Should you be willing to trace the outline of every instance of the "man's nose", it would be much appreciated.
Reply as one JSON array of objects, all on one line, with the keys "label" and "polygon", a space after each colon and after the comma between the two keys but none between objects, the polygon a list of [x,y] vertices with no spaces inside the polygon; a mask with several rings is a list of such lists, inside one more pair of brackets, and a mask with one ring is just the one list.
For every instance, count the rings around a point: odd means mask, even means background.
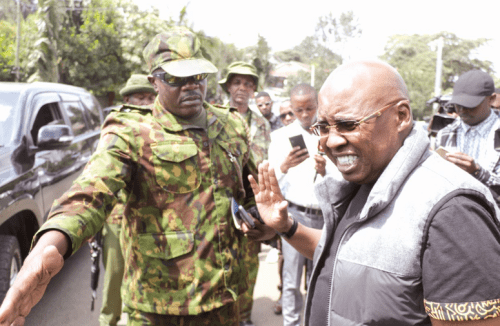
[{"label": "man's nose", "polygon": [[337,148],[346,144],[347,144],[347,139],[342,135],[334,128],[330,128],[329,131],[328,135],[322,136],[322,138],[326,138],[326,142],[325,143],[328,148],[333,149]]}]

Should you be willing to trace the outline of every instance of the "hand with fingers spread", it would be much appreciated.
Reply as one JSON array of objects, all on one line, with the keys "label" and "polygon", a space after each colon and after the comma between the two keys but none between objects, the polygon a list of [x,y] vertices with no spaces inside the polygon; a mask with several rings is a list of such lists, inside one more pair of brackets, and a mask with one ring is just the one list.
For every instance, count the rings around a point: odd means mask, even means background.
[{"label": "hand with fingers spread", "polygon": [[19,273],[14,284],[9,290],[0,308],[0,326],[20,326],[24,325],[26,317],[34,306],[39,302],[42,297],[51,278],[60,271],[64,263],[63,257],[55,246],[47,246],[41,251],[33,252],[28,256]]},{"label": "hand with fingers spread", "polygon": [[280,167],[282,173],[286,174],[290,168],[297,166],[308,158],[309,158],[309,154],[307,148],[300,149],[300,148],[301,147],[297,146],[291,150],[283,162]]},{"label": "hand with fingers spread", "polygon": [[458,152],[453,152],[451,153],[446,153],[446,159],[456,165],[470,174],[475,174],[473,173],[480,169],[480,166],[476,163],[474,159],[468,155],[464,153]]},{"label": "hand with fingers spread", "polygon": [[279,232],[285,232],[290,229],[292,222],[288,217],[287,208],[288,204],[281,193],[278,182],[274,172],[274,169],[270,166],[268,161],[265,161],[259,165],[258,172],[258,185],[255,179],[251,176],[248,176],[252,187],[259,212],[266,225]]}]

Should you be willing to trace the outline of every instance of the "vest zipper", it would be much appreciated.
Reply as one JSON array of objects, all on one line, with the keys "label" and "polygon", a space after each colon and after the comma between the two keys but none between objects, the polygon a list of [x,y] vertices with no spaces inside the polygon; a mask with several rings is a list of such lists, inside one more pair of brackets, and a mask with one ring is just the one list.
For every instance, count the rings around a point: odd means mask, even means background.
[{"label": "vest zipper", "polygon": [[[327,326],[331,326],[331,315],[332,307],[333,285],[333,279],[336,266],[338,258],[338,254],[344,238],[349,230],[355,225],[361,223],[361,221],[355,221],[346,228],[342,234],[342,236],[339,242],[339,244],[335,253],[335,257],[329,284],[330,287],[328,304],[327,317]],[[334,236],[335,235],[332,235],[332,241]]]}]

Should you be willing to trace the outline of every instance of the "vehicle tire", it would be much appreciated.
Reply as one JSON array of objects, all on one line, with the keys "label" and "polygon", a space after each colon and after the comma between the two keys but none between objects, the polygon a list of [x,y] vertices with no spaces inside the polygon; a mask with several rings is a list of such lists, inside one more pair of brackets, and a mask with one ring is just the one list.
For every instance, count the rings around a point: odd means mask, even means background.
[{"label": "vehicle tire", "polygon": [[8,290],[13,283],[22,265],[21,253],[18,241],[15,236],[5,235],[0,235],[0,304],[2,303],[5,296]]}]

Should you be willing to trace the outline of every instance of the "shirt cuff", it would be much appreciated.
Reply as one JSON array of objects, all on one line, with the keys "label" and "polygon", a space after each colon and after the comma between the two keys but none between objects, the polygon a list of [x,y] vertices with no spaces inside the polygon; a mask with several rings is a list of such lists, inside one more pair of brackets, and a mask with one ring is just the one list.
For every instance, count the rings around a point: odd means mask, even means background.
[{"label": "shirt cuff", "polygon": [[450,303],[440,303],[424,300],[425,308],[427,314],[434,319],[446,321],[465,321],[482,320],[488,318],[495,318],[500,316],[500,299],[495,299],[491,300],[488,300],[476,302]]}]

